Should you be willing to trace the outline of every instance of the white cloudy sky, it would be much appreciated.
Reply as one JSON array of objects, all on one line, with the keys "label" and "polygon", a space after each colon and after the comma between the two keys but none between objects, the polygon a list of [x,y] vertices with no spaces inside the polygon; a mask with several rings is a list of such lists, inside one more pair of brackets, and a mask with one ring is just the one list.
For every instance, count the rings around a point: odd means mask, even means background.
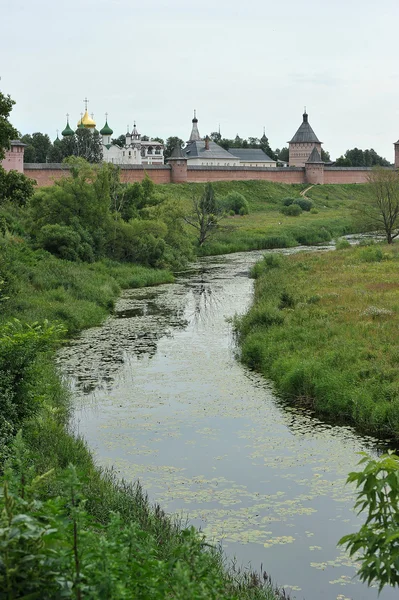
[{"label": "white cloudy sky", "polygon": [[303,105],[307,106],[311,125],[333,158],[353,147],[372,147],[392,161],[394,141],[399,138],[399,0],[200,0],[0,0],[1,31],[0,44],[0,89],[17,100],[11,120],[22,133],[38,131],[47,132],[54,139],[57,128],[63,130],[66,112],[71,113],[71,125],[75,125],[84,106],[83,99],[89,97],[89,112],[93,111],[98,125],[103,126],[105,112],[109,112],[109,123],[117,136],[136,120],[141,133],[165,138],[173,134],[188,139],[193,109],[197,109],[201,136],[216,130],[219,122],[223,136],[261,136],[264,125],[272,147],[282,147],[294,134],[302,119]]}]

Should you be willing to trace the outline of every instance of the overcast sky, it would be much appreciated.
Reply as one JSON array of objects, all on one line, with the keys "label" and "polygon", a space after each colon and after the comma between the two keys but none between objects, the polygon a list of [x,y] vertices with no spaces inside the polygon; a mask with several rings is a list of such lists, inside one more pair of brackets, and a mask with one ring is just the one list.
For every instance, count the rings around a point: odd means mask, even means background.
[{"label": "overcast sky", "polygon": [[285,146],[301,123],[303,108],[306,104],[310,124],[334,159],[351,147],[373,148],[392,162],[394,141],[399,138],[399,0],[284,0],[190,0],[0,0],[0,89],[17,101],[10,120],[23,133],[41,131],[55,138],[57,129],[62,130],[69,111],[71,124],[75,128],[87,97],[99,129],[103,126],[106,112],[115,136],[125,132],[135,119],[140,133],[165,138],[174,134],[186,140],[190,133],[193,108],[197,109],[201,136],[220,127],[223,137],[261,137],[264,125],[272,148]]}]

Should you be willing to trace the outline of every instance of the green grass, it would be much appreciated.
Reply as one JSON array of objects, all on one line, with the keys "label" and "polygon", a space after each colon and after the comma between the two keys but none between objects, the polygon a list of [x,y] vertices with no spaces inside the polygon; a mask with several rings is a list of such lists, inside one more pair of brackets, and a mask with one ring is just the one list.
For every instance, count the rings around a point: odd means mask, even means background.
[{"label": "green grass", "polygon": [[397,372],[399,358],[395,333],[399,324],[399,284],[397,280],[399,257],[398,247],[373,245],[369,247],[349,248],[326,253],[308,254],[302,253],[288,257],[266,257],[254,270],[256,284],[254,306],[237,324],[244,362],[275,382],[276,390],[285,398],[310,407],[320,414],[345,422],[354,424],[363,431],[399,439],[399,383]]},{"label": "green grass", "polygon": [[[298,217],[285,216],[281,212],[283,198],[300,198],[300,192],[306,190],[310,186],[282,184],[264,181],[243,181],[241,182],[214,182],[213,186],[217,197],[222,198],[232,191],[241,193],[246,198],[249,208],[249,215],[228,217],[221,221],[220,228],[204,246],[198,249],[198,255],[211,255],[250,250],[290,247],[300,244],[312,245],[329,241],[338,236],[360,231],[360,227],[354,220],[352,214],[352,205],[368,197],[369,186],[357,184],[314,186],[305,194],[314,202],[314,212],[304,212]],[[157,193],[160,198],[174,198],[183,206],[184,210],[189,211],[192,196],[202,194],[205,184],[157,185]],[[188,234],[194,237],[193,232],[187,227]]]},{"label": "green grass", "polygon": [[71,262],[59,259],[42,250],[32,250],[24,240],[12,238],[1,243],[0,274],[6,282],[3,294],[9,298],[1,303],[0,323],[14,316],[25,322],[32,322],[45,320],[62,322],[68,329],[70,336],[85,328],[99,325],[114,307],[114,303],[122,288],[133,288],[175,281],[171,271],[152,269],[137,265],[117,263],[107,260],[92,264]]}]

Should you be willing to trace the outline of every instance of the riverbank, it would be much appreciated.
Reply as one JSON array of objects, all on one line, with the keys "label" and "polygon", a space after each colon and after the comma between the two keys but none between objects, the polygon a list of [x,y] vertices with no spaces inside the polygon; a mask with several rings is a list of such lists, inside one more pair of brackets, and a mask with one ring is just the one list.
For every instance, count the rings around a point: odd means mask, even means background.
[{"label": "riverbank", "polygon": [[[118,479],[113,471],[99,468],[85,442],[69,430],[70,413],[69,396],[54,365],[54,352],[65,337],[102,322],[110,311],[122,287],[139,287],[173,281],[173,275],[167,271],[105,261],[91,264],[73,263],[55,258],[46,252],[33,250],[21,240],[9,240],[2,246],[1,263],[3,280],[1,288],[0,365],[2,376],[0,380],[0,459],[6,470],[0,499],[2,518],[2,557],[6,566],[0,573],[0,587],[13,596],[39,593],[43,599],[52,598],[63,590],[65,597],[83,597],[88,590],[95,597],[103,597],[104,585],[108,586],[107,599],[129,597],[162,599],[168,595],[177,598],[224,598],[276,600],[279,596],[268,577],[230,568],[219,549],[209,546],[202,535],[151,503],[138,483],[128,484]],[[80,508],[73,508],[78,499]]]},{"label": "riverbank", "polygon": [[254,303],[248,313],[236,323],[240,340],[242,361],[272,380],[279,395],[296,404],[311,407],[316,413],[340,422],[353,424],[364,432],[399,439],[399,391],[397,377],[397,347],[395,333],[399,318],[397,301],[399,254],[396,246],[372,245],[365,247],[345,248],[334,252],[311,254],[303,253],[286,257],[270,254],[252,270],[256,280]]}]

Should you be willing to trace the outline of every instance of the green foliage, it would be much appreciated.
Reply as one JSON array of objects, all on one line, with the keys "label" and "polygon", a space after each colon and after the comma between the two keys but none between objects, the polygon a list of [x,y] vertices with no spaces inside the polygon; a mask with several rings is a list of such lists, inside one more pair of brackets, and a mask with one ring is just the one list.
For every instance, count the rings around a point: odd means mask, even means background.
[{"label": "green foliage", "polygon": [[386,159],[378,155],[374,149],[369,149],[363,150],[356,148],[346,151],[344,156],[340,156],[335,162],[336,166],[370,167],[379,166],[387,167],[391,165]]},{"label": "green foliage", "polygon": [[281,210],[282,213],[287,216],[298,216],[302,213],[302,209],[300,205],[294,203],[288,206],[284,206]]},{"label": "green foliage", "polygon": [[359,255],[361,260],[368,263],[377,262],[381,262],[383,259],[383,254],[382,249],[378,246],[371,245],[363,248],[359,251]]},{"label": "green foliage", "polygon": [[27,145],[24,154],[24,163],[45,163],[49,161],[52,144],[49,135],[38,132],[31,134],[26,134],[21,137],[21,141]]},{"label": "green foliage", "polygon": [[38,234],[37,241],[40,246],[49,252],[60,258],[73,261],[82,260],[89,262],[93,262],[94,258],[93,252],[90,243],[84,241],[78,231],[70,226],[56,224],[50,225],[42,226]]},{"label": "green foliage", "polygon": [[179,145],[181,147],[185,146],[184,145],[184,141],[178,137],[176,136],[172,136],[167,138],[166,143],[164,150],[164,154],[165,160],[169,158],[171,155],[175,147]]},{"label": "green foliage", "polygon": [[243,195],[238,192],[232,191],[224,198],[222,202],[224,209],[230,213],[244,215],[249,214],[249,210],[248,203],[246,199]]},{"label": "green foliage", "polygon": [[184,217],[185,222],[197,231],[197,238],[199,246],[202,246],[211,236],[215,234],[218,227],[219,222],[223,216],[223,211],[220,202],[217,201],[212,184],[207,183],[203,192],[200,198],[194,195],[192,198],[192,212]]},{"label": "green foliage", "polygon": [[11,202],[19,206],[25,206],[33,195],[34,191],[34,182],[21,173],[13,170],[7,172],[0,165],[0,205],[7,202]]},{"label": "green foliage", "polygon": [[4,149],[8,149],[11,140],[17,137],[17,132],[15,128],[11,125],[8,119],[11,112],[12,108],[15,103],[8,94],[7,96],[0,92],[0,160],[4,158],[5,154]]},{"label": "green foliage", "polygon": [[337,250],[341,250],[346,249],[351,247],[351,246],[350,242],[346,239],[344,238],[340,238],[342,239],[337,240],[336,244],[336,248]]},{"label": "green foliage", "polygon": [[0,464],[3,459],[7,444],[25,419],[36,412],[40,403],[40,398],[35,395],[33,383],[35,375],[35,366],[41,353],[46,352],[59,342],[65,330],[60,326],[51,326],[46,321],[41,325],[37,323],[26,325],[15,319],[0,328]]},{"label": "green foliage", "polygon": [[283,206],[289,206],[293,204],[297,199],[298,198],[294,198],[288,197],[287,198],[283,198],[282,201],[281,200]]},{"label": "green foliage", "polygon": [[360,579],[369,585],[376,583],[379,588],[379,592],[387,585],[399,588],[399,457],[389,452],[373,460],[366,453],[359,463],[363,468],[348,475],[347,483],[356,483],[357,493],[357,501],[355,507],[361,513],[366,511],[366,520],[358,532],[344,536],[338,543],[348,549],[351,555],[361,552],[360,560],[361,566],[358,572]]},{"label": "green foliage", "polygon": [[311,200],[304,198],[297,198],[294,200],[294,204],[296,204],[300,206],[303,211],[309,212],[313,207],[313,203]]}]

